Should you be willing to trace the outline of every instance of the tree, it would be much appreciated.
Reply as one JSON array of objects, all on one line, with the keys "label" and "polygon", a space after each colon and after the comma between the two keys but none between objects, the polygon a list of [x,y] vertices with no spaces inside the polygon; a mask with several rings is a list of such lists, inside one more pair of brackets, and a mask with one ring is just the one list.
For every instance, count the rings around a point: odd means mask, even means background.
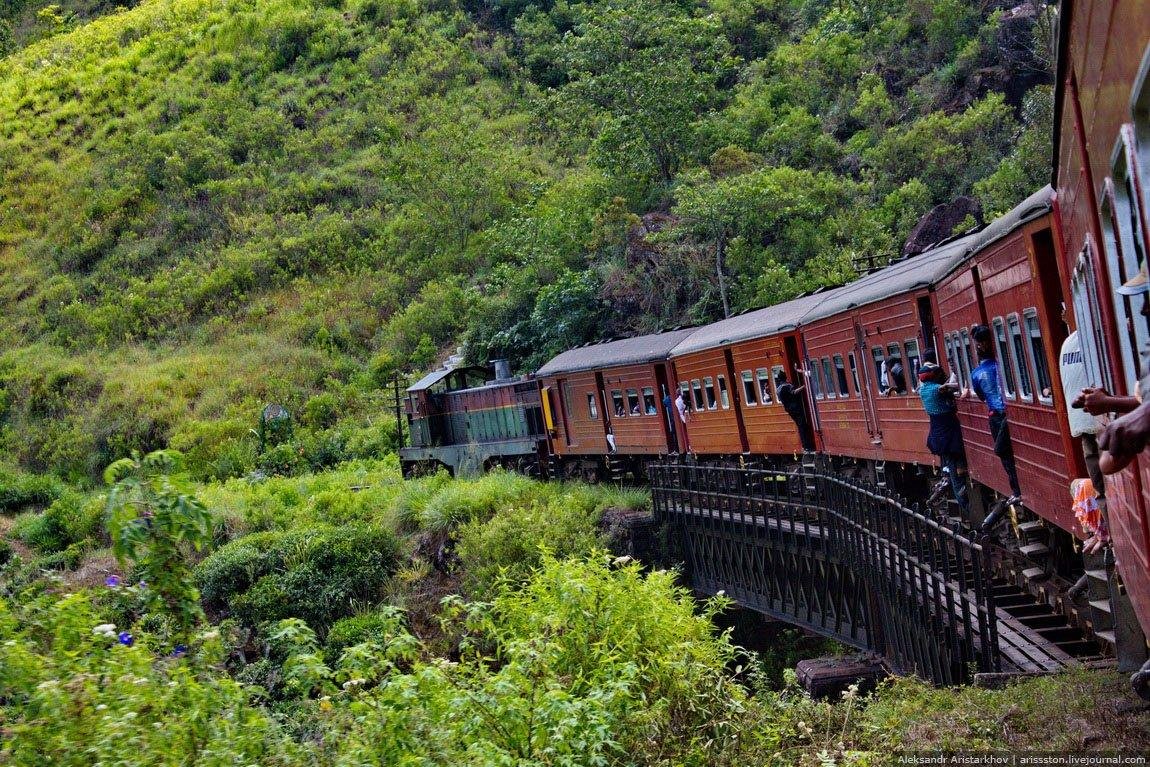
[{"label": "tree", "polygon": [[560,90],[560,98],[575,101],[575,111],[585,107],[597,116],[595,153],[600,164],[608,168],[624,167],[640,177],[652,170],[661,182],[671,181],[685,156],[692,150],[698,118],[718,101],[718,81],[732,64],[729,44],[723,35],[719,21],[711,17],[693,17],[677,7],[644,0],[634,3],[618,1],[586,6],[574,33],[566,35],[561,51],[571,81]]}]

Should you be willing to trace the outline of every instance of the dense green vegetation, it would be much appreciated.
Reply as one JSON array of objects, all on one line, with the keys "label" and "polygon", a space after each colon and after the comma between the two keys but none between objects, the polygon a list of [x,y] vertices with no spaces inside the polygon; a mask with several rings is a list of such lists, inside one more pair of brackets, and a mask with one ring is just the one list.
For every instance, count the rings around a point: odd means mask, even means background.
[{"label": "dense green vegetation", "polygon": [[[668,571],[643,571],[637,563],[607,554],[599,517],[606,508],[643,508],[645,493],[576,484],[540,483],[501,472],[466,482],[436,476],[403,484],[393,462],[353,463],[314,476],[197,485],[163,471],[178,467],[178,455],[161,453],[120,463],[109,470],[110,489],[85,500],[106,510],[73,563],[60,563],[47,551],[17,538],[0,565],[0,760],[13,765],[161,764],[372,765],[715,765],[876,764],[894,748],[1145,748],[1147,714],[1126,707],[1122,677],[1090,671],[1032,681],[1001,691],[940,691],[910,680],[894,681],[865,699],[852,692],[837,701],[813,702],[797,689],[793,673],[736,647],[713,626],[725,600],[698,605]],[[156,566],[164,552],[172,572],[194,566],[194,589],[165,597]],[[125,518],[126,498],[143,499],[151,515]],[[117,561],[105,546],[127,536],[136,544]],[[175,549],[167,547],[177,529],[187,531]]]},{"label": "dense green vegetation", "polygon": [[[716,0],[707,3],[591,2],[479,4],[406,0],[147,0],[137,3],[24,0],[4,6],[7,56],[0,59],[0,304],[0,451],[13,466],[91,484],[105,465],[135,449],[179,448],[197,478],[241,476],[255,468],[289,474],[382,455],[394,444],[381,385],[431,364],[459,344],[473,360],[507,355],[524,370],[577,342],[711,319],[851,278],[856,267],[893,258],[914,222],[930,207],[973,192],[989,214],[1003,211],[1046,180],[1049,148],[1048,9],[1029,20],[960,0]],[[263,456],[249,432],[267,401],[283,402],[297,418],[290,445]]]}]

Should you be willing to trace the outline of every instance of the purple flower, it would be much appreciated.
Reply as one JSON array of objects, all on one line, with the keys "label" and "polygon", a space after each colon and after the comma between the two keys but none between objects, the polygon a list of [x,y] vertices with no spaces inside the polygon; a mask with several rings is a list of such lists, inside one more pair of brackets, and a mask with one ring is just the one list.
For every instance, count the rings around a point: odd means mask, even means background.
[{"label": "purple flower", "polygon": [[188,649],[186,645],[178,644],[180,645],[176,645],[171,653],[171,657],[176,658],[182,657],[186,654]]},{"label": "purple flower", "polygon": [[118,640],[120,644],[130,647],[134,644],[134,639],[132,635],[127,631],[123,631],[118,634]]},{"label": "purple flower", "polygon": [[113,574],[107,577],[105,581],[105,585],[110,588],[117,588],[120,584],[120,580],[119,576]]},{"label": "purple flower", "polygon": [[138,587],[142,589],[147,587],[147,585],[146,581],[141,579],[138,584]]}]

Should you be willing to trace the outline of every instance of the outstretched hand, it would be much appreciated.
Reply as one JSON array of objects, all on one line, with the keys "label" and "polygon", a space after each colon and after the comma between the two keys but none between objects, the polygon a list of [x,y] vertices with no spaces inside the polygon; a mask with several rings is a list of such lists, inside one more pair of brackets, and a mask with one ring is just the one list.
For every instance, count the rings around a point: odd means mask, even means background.
[{"label": "outstretched hand", "polygon": [[1150,403],[1146,403],[1124,416],[1112,422],[1099,436],[1099,446],[1102,452],[1100,459],[1100,467],[1104,473],[1111,474],[1121,470],[1137,455],[1145,449],[1150,438]]}]

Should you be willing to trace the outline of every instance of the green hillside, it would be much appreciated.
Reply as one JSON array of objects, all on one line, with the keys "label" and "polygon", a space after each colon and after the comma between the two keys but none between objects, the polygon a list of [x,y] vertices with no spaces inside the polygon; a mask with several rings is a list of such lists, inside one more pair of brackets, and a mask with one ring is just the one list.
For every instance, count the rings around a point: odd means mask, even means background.
[{"label": "green hillside", "polygon": [[[964,0],[716,0],[710,3],[597,2],[473,3],[366,0],[145,0],[129,10],[98,3],[61,3],[55,28],[30,0],[7,9],[7,57],[0,59],[0,354],[0,454],[21,468],[82,480],[132,449],[182,448],[201,477],[242,475],[258,465],[287,472],[380,453],[393,439],[383,390],[395,371],[415,372],[462,344],[473,359],[507,355],[524,370],[572,343],[712,319],[852,277],[857,264],[895,257],[910,227],[932,206],[973,192],[990,216],[1045,182],[1049,160],[1048,13],[1021,19]],[[266,401],[283,401],[298,417],[291,450],[260,457],[249,431]]]}]

